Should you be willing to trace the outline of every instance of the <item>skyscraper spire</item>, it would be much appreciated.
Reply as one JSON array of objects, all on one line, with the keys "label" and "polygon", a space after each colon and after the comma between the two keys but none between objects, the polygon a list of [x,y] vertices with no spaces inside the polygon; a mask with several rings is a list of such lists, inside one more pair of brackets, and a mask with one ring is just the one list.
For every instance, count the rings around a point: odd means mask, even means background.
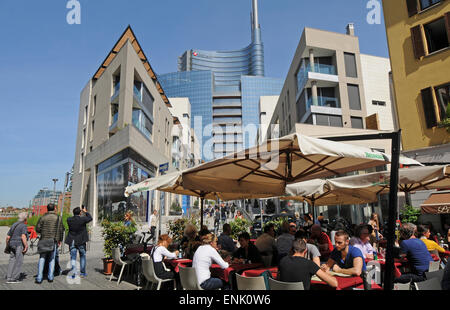
[{"label": "skyscraper spire", "polygon": [[260,28],[259,25],[258,5],[258,0],[252,0],[252,29],[256,29]]}]

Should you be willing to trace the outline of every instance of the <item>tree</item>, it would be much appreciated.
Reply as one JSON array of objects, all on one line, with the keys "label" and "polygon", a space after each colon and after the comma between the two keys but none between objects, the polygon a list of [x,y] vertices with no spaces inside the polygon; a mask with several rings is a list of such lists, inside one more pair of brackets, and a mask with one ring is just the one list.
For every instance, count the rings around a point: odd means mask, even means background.
[{"label": "tree", "polygon": [[412,206],[408,205],[405,205],[403,210],[400,215],[402,224],[403,223],[410,223],[417,224],[418,220],[418,216],[419,217],[421,213],[420,210],[417,209]]}]

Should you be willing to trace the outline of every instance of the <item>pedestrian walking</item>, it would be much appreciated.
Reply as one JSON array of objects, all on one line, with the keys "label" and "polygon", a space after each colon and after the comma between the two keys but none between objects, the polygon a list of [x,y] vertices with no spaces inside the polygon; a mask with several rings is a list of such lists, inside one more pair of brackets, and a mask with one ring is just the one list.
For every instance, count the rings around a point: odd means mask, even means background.
[{"label": "pedestrian walking", "polygon": [[7,234],[6,242],[9,246],[9,252],[10,256],[7,274],[7,284],[22,283],[21,274],[21,270],[23,263],[23,258],[28,249],[27,238],[27,226],[25,222],[27,215],[26,211],[19,214],[17,222],[13,224]]},{"label": "pedestrian walking", "polygon": [[42,283],[44,270],[45,261],[48,260],[49,265],[47,279],[51,283],[54,279],[55,257],[59,247],[63,238],[64,230],[62,219],[55,211],[55,205],[51,203],[47,205],[47,213],[39,219],[36,225],[36,232],[40,234],[40,239],[38,245],[38,251],[40,255],[38,263],[38,274],[35,283],[40,284]]},{"label": "pedestrian walking", "polygon": [[81,209],[77,206],[73,211],[73,216],[67,219],[68,228],[68,232],[67,237],[65,243],[69,246],[70,252],[72,277],[75,278],[77,273],[76,266],[77,252],[79,252],[80,258],[80,275],[82,278],[87,276],[86,269],[86,244],[89,240],[86,224],[92,221],[92,216],[87,212],[86,208]]},{"label": "pedestrian walking", "polygon": [[158,221],[158,210],[155,209],[150,217],[149,221],[150,225],[150,234],[151,232],[150,239],[154,245],[155,242],[156,234],[156,229]]}]

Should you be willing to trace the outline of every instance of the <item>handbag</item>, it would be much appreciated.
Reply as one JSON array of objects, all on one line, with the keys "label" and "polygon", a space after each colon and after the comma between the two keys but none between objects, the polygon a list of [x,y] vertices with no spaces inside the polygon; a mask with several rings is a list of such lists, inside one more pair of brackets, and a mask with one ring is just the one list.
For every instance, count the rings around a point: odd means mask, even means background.
[{"label": "handbag", "polygon": [[[4,252],[6,254],[10,254],[12,251],[15,255],[15,248],[11,247],[10,245],[10,241],[9,239],[6,243],[6,244]],[[11,238],[14,234],[14,232],[18,225],[18,223],[14,228],[11,233]]]},{"label": "handbag", "polygon": [[55,243],[56,235],[58,231],[59,227],[59,223],[60,217],[58,214],[58,218],[56,228],[55,237],[50,239],[40,239],[38,243],[38,247],[37,252],[40,254],[44,253],[51,252],[53,251],[55,247]]}]

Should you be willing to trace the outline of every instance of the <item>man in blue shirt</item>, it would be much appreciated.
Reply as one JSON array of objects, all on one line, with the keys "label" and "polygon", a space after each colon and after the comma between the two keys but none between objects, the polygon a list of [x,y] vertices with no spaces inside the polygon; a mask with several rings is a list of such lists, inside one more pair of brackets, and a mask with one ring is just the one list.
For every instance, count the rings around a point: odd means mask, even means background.
[{"label": "man in blue shirt", "polygon": [[330,270],[330,269],[335,272],[349,275],[354,276],[360,276],[362,272],[366,270],[366,266],[363,255],[360,249],[349,245],[349,234],[342,230],[339,230],[335,236],[335,248],[331,253],[327,263],[322,265],[321,269],[326,272]]},{"label": "man in blue shirt", "polygon": [[410,266],[410,273],[404,274],[394,280],[394,283],[399,283],[420,282],[426,280],[425,276],[425,272],[429,270],[429,264],[433,259],[430,254],[425,244],[422,240],[416,238],[415,233],[416,229],[416,225],[409,223],[403,225],[400,229],[400,235],[402,240],[400,244],[401,255],[406,257]]}]

